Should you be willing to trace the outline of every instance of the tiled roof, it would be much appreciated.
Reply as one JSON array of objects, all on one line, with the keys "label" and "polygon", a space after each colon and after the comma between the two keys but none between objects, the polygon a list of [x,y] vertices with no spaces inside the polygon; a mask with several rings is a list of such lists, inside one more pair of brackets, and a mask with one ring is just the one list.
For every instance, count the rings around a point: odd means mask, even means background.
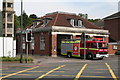
[{"label": "tiled roof", "polygon": [[[72,26],[68,20],[68,19],[72,19],[81,20],[82,21],[85,28],[92,29],[102,29],[100,28],[87,20],[82,18],[79,16],[75,14],[64,13],[60,12],[53,12],[55,13],[47,14],[44,16],[39,18],[40,20],[44,20],[46,18],[51,18],[51,20],[45,25],[44,26],[45,27],[55,26],[59,26],[60,28],[60,26],[65,27],[75,27],[73,26]],[[44,27],[42,26],[41,26],[39,23],[35,28]],[[78,27],[77,26],[77,28],[78,28]]]},{"label": "tiled roof", "polygon": [[50,17],[53,19],[46,25],[45,26],[45,27],[54,26],[60,26],[69,27],[73,27],[68,21],[68,19],[78,19],[82,20],[83,24],[85,27],[85,28],[96,29],[100,29],[100,28],[90,22],[85,19],[84,19],[77,15],[73,14],[63,13],[58,13],[60,12],[56,13],[58,12],[52,14],[48,14],[40,18],[41,19],[48,18],[46,17]]}]

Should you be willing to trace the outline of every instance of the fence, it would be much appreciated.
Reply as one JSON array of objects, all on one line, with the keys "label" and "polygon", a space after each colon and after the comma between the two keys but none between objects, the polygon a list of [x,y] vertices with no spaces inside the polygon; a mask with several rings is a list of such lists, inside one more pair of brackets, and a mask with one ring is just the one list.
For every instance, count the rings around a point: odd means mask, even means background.
[{"label": "fence", "polygon": [[8,57],[6,56],[12,57],[16,57],[16,41],[12,39],[14,38],[10,37],[0,37],[0,57],[4,57],[2,56]]}]

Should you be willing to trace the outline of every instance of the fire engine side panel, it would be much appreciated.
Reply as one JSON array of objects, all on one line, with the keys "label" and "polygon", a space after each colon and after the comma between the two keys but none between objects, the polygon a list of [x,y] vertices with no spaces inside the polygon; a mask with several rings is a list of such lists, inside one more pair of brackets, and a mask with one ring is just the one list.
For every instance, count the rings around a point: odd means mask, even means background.
[{"label": "fire engine side panel", "polygon": [[62,43],[61,46],[61,54],[63,55],[67,55],[67,52],[72,52],[72,45],[74,44],[70,43]]}]

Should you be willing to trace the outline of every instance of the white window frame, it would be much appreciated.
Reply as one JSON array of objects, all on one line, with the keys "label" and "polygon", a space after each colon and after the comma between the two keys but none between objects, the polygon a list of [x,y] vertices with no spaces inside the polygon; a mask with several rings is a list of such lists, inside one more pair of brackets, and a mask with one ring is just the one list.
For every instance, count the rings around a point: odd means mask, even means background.
[{"label": "white window frame", "polygon": [[82,27],[83,26],[82,21],[83,20],[78,20],[78,27]]},{"label": "white window frame", "polygon": [[113,49],[116,50],[118,49],[117,45],[113,45]]},{"label": "white window frame", "polygon": [[45,37],[46,36],[42,35],[40,37],[40,50],[45,50]]},{"label": "white window frame", "polygon": [[32,37],[32,41],[30,45],[30,49],[33,50],[34,50],[34,43],[35,45],[34,37]]},{"label": "white window frame", "polygon": [[83,23],[82,20],[78,20],[72,19],[71,18],[70,23],[73,27],[83,27]]},{"label": "white window frame", "polygon": [[73,27],[74,25],[74,21],[76,20],[72,19],[71,18],[70,22]]}]

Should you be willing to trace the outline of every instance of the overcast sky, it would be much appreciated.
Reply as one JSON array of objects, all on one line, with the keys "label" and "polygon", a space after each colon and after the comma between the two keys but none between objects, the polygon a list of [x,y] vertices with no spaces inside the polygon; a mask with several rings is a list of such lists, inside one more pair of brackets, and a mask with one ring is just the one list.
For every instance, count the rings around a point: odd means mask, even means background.
[{"label": "overcast sky", "polygon": [[[118,10],[118,3],[120,0],[23,0],[23,4],[24,8],[23,8],[25,12],[29,15],[31,14],[35,14],[39,17],[43,16],[48,13],[59,11],[67,12],[72,13],[77,13],[75,14],[81,13],[88,14],[89,18],[103,18],[108,16],[112,14],[117,12]],[[20,15],[20,1],[22,0],[14,0],[15,2],[15,11],[17,15]],[[1,4],[3,0],[0,0],[0,8],[2,8],[2,4]]]}]

